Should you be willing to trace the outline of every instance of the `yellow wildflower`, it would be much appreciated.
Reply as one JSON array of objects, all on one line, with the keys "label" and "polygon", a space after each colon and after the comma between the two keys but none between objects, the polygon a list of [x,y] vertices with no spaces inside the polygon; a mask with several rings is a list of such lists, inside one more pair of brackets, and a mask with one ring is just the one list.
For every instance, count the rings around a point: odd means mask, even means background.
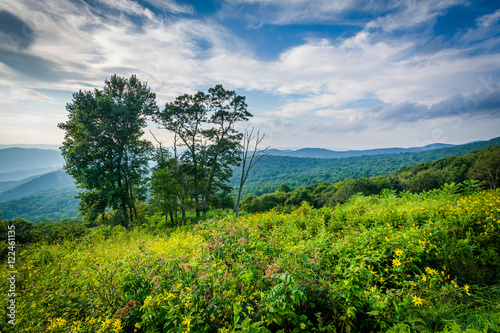
[{"label": "yellow wildflower", "polygon": [[301,322],[300,327],[302,330],[305,330],[306,326],[303,322],[302,324]]},{"label": "yellow wildflower", "polygon": [[392,264],[394,267],[398,267],[401,266],[401,263],[399,259],[394,259],[392,263]]},{"label": "yellow wildflower", "polygon": [[469,289],[470,291],[470,287],[466,284],[464,287],[465,290],[468,296],[469,295],[470,297]]},{"label": "yellow wildflower", "polygon": [[419,298],[421,297],[415,296],[414,295],[412,302],[413,303],[417,306],[419,306],[423,304],[423,299]]},{"label": "yellow wildflower", "polygon": [[398,248],[395,252],[396,256],[400,257],[401,256],[403,255],[403,251],[399,249]]},{"label": "yellow wildflower", "polygon": [[122,329],[121,321],[120,319],[116,319],[114,323],[113,324],[114,332],[117,333],[121,331]]},{"label": "yellow wildflower", "polygon": [[151,302],[152,298],[152,297],[150,294],[144,301],[144,306],[146,306]]}]

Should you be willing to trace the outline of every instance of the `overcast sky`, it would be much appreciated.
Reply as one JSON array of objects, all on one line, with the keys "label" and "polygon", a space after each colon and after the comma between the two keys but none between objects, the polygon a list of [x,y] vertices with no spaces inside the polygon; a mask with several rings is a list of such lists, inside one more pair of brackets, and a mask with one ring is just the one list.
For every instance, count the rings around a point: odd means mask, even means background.
[{"label": "overcast sky", "polygon": [[[358,149],[420,146],[437,142],[458,144],[500,136],[500,1],[424,0],[419,1],[295,0],[229,0],[225,1],[121,0],[13,0],[0,2],[0,144],[60,144],[65,134],[55,125],[68,119],[65,105],[76,91],[103,87],[105,79],[114,74],[130,77],[134,73],[157,93],[157,102],[160,107],[182,94],[203,91],[219,83],[247,98],[248,109],[254,116],[250,124],[266,134],[267,143],[273,147],[318,147],[334,149]],[[167,145],[170,138],[165,131],[151,126],[155,134]]]}]

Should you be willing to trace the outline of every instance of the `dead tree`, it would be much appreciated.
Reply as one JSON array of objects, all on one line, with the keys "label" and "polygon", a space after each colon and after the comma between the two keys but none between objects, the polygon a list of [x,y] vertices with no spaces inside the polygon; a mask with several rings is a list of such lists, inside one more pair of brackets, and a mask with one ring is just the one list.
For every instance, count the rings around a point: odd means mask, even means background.
[{"label": "dead tree", "polygon": [[[264,133],[261,137],[259,131],[257,132],[256,136],[253,135],[254,129],[253,127],[249,133],[247,128],[244,133],[242,145],[242,162],[241,175],[238,194],[237,200],[236,211],[236,217],[238,217],[241,197],[242,188],[246,181],[249,173],[252,167],[260,161],[264,156],[268,155],[269,146],[262,150],[258,150],[259,145],[265,137]],[[253,151],[251,151],[251,142],[255,142],[253,147]],[[249,153],[252,155],[249,157]]]}]

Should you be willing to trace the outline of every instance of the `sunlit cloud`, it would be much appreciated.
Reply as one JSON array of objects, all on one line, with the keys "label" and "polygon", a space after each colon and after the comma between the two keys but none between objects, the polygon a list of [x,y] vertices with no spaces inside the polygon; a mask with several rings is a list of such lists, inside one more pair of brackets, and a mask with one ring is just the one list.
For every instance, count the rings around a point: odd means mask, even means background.
[{"label": "sunlit cloud", "polygon": [[[470,120],[477,123],[498,117],[497,83],[500,79],[498,9],[477,16],[470,25],[445,38],[434,33],[433,26],[454,7],[467,8],[474,4],[457,0],[427,1],[372,1],[362,7],[359,1],[281,1],[243,0],[222,2],[211,14],[203,15],[195,6],[173,1],[99,1],[92,4],[54,0],[42,4],[19,0],[0,4],[0,16],[12,22],[8,26],[0,24],[0,82],[4,95],[11,98],[0,103],[0,116],[11,119],[11,109],[31,110],[35,104],[51,119],[65,119],[64,100],[44,94],[45,89],[67,93],[102,87],[104,80],[114,73],[125,76],[136,74],[156,92],[160,106],[181,94],[204,90],[219,83],[230,89],[258,92],[270,100],[280,101],[271,107],[249,107],[257,119],[280,119],[287,122],[287,127],[300,137],[300,128],[323,133],[334,132],[344,135],[377,129],[389,132],[410,123],[423,128],[442,125],[436,119],[457,117],[449,109],[450,105],[469,103],[467,99],[485,92],[484,81],[492,89],[471,114]],[[328,27],[351,25],[357,27],[347,34],[327,35],[313,31],[278,52],[270,59],[261,58],[242,29],[250,34],[266,25],[284,29],[297,25],[307,29],[307,24]],[[62,134],[54,125],[51,141],[61,140]],[[314,146],[315,138],[305,133],[303,139]],[[239,14],[241,21],[236,29],[234,21]],[[319,138],[316,146],[324,146]]]}]

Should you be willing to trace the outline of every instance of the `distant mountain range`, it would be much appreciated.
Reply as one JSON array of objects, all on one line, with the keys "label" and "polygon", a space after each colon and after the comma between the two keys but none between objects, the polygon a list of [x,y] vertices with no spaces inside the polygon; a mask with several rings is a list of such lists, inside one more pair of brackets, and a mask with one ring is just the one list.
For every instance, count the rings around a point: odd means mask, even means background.
[{"label": "distant mountain range", "polygon": [[[483,148],[489,145],[500,145],[500,138],[461,145],[435,144],[412,148],[389,148],[365,150],[335,151],[317,148],[305,148],[297,150],[286,150],[270,149],[270,155],[265,158],[253,169],[245,186],[244,195],[271,193],[284,182],[295,188],[321,181],[335,182],[348,178],[368,177],[394,171],[401,167],[431,161],[448,156],[468,154],[474,150]],[[78,200],[73,197],[81,190],[75,188],[74,180],[61,169],[64,161],[59,150],[28,148],[0,148],[0,211],[4,218],[22,217],[34,222],[39,221],[78,217]],[[238,167],[229,186],[235,186],[238,179]]]},{"label": "distant mountain range", "polygon": [[[393,172],[402,167],[428,162],[451,156],[462,156],[491,145],[500,145],[500,137],[485,141],[479,141],[462,145],[453,145],[443,148],[437,148],[442,145],[431,145],[434,149],[424,149],[411,152],[401,152],[400,148],[395,148],[393,154],[369,154],[370,151],[362,151],[363,155],[339,158],[318,158],[317,153],[315,158],[307,157],[277,156],[270,155],[266,156],[251,170],[242,192],[243,196],[254,195],[260,195],[274,192],[282,184],[286,184],[294,189],[311,184],[325,182],[335,183],[349,178],[356,179],[362,177],[371,177]],[[237,186],[241,175],[240,170],[236,169],[230,184],[233,188]]]},{"label": "distant mountain range", "polygon": [[62,168],[64,164],[64,160],[59,150],[30,148],[7,148],[5,149],[0,149],[0,181],[14,181],[41,174],[54,170]]},{"label": "distant mountain range", "polygon": [[22,181],[0,183],[0,202],[16,199],[41,191],[49,189],[56,189],[75,186],[74,179],[62,170],[53,171],[42,175],[31,177]]},{"label": "distant mountain range", "polygon": [[385,148],[365,150],[336,151],[320,148],[304,148],[296,150],[290,150],[268,149],[269,155],[278,156],[300,157],[305,158],[340,158],[361,156],[378,155],[413,152],[426,151],[437,149],[453,147],[457,145],[439,143],[435,143],[422,147],[400,148]]}]

